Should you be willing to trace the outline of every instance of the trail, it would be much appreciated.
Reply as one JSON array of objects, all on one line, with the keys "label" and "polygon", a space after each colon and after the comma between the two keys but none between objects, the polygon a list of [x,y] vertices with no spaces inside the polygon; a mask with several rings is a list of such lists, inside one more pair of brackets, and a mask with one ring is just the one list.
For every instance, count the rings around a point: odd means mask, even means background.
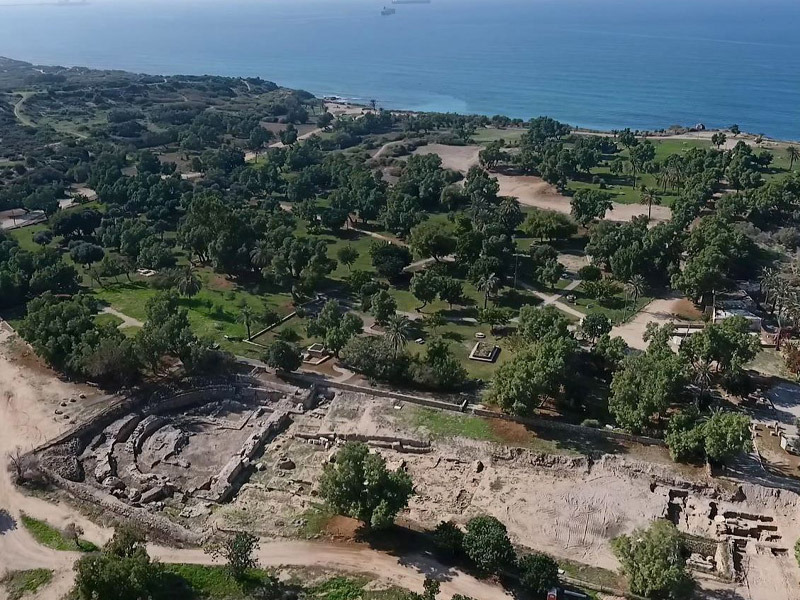
[{"label": "trail", "polygon": [[554,294],[549,295],[538,290],[529,284],[522,282],[518,282],[521,287],[531,292],[538,297],[543,300],[542,307],[551,305],[562,311],[575,317],[581,321],[586,315],[586,314],[560,301],[564,293],[575,289],[582,282],[579,280],[574,280],[563,290]]},{"label": "trail", "polygon": [[29,118],[23,114],[21,109],[22,109],[23,104],[32,96],[37,92],[18,92],[21,97],[19,101],[15,103],[13,111],[15,116],[20,122],[24,126],[31,127],[35,127],[35,123]]},{"label": "trail", "polygon": [[103,307],[100,311],[101,313],[110,314],[119,318],[123,320],[123,322],[117,327],[121,329],[129,327],[143,327],[144,323],[139,320],[129,316],[111,307]]}]

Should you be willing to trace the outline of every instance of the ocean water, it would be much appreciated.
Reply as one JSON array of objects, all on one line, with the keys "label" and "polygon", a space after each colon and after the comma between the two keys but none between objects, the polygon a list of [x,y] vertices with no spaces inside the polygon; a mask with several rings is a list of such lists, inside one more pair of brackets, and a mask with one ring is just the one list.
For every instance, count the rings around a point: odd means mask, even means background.
[{"label": "ocean water", "polygon": [[[287,86],[364,101],[375,98],[382,107],[508,115],[525,118],[546,114],[575,125],[597,128],[662,128],[673,124],[723,126],[738,123],[743,130],[788,139],[800,139],[800,2],[796,0],[434,0],[428,5],[398,5],[396,15],[381,17],[382,0],[90,0],[90,4],[70,7],[46,5],[0,6],[0,55],[43,64],[80,65],[163,74],[217,74],[262,77]],[[1,4],[31,0],[0,0]]]}]

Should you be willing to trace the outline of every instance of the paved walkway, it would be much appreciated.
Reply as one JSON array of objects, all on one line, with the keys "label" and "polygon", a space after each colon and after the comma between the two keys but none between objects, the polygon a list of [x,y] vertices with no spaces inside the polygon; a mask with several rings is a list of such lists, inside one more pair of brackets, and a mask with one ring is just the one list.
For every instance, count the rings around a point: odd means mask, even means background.
[{"label": "paved walkway", "polygon": [[582,319],[587,315],[559,300],[567,292],[573,290],[581,283],[581,280],[574,280],[561,291],[557,293],[549,295],[536,289],[532,286],[524,282],[519,282],[521,287],[531,292],[535,295],[543,300],[542,306],[547,306],[551,305],[562,311],[579,319]]}]

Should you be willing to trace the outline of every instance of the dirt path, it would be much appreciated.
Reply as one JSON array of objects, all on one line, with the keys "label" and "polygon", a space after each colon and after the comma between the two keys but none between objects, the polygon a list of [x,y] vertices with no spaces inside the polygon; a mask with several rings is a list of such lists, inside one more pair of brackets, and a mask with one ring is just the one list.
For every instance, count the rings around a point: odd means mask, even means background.
[{"label": "dirt path", "polygon": [[[428,556],[416,553],[405,555],[399,557],[376,551],[363,544],[342,544],[302,541],[276,541],[262,543],[257,556],[261,566],[315,566],[335,569],[353,573],[377,574],[383,580],[398,586],[421,592],[424,579],[427,574],[442,581],[441,591],[445,597],[460,594],[482,600],[496,600],[512,598],[503,589],[496,585],[476,579],[459,571],[445,566]],[[200,550],[177,550],[151,546],[151,555],[165,562],[186,562],[198,564],[214,564],[214,560]]]},{"label": "dirt path", "polygon": [[120,329],[131,327],[143,327],[144,323],[139,320],[129,316],[111,307],[103,307],[100,311],[101,313],[110,314],[116,316],[124,321],[119,326]]},{"label": "dirt path", "polygon": [[23,126],[31,127],[35,127],[35,123],[29,118],[22,113],[22,108],[27,99],[36,94],[36,92],[17,92],[21,97],[19,101],[15,103],[13,111],[15,116]]},{"label": "dirt path", "polygon": [[543,300],[542,307],[551,305],[566,313],[572,315],[581,321],[586,315],[565,303],[560,301],[564,293],[574,289],[582,282],[579,280],[575,280],[563,290],[549,295],[536,289],[532,286],[524,282],[520,282],[520,286],[536,295],[538,297]]}]

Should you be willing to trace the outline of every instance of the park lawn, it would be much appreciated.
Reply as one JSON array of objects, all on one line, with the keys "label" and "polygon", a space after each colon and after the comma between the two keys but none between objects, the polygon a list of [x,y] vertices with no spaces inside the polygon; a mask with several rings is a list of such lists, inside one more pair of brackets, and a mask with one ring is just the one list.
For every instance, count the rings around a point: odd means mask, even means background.
[{"label": "park lawn", "polygon": [[52,581],[53,571],[47,569],[41,568],[19,571],[13,571],[7,574],[0,582],[5,586],[8,600],[19,600],[27,595],[32,595],[36,593],[39,588],[48,584]]},{"label": "park lawn", "polygon": [[[573,307],[579,311],[588,314],[602,314],[606,316],[611,320],[612,324],[618,325],[626,321],[631,318],[653,300],[653,298],[645,295],[639,297],[634,307],[630,307],[630,301],[626,299],[626,292],[622,291],[613,297],[608,303],[602,304],[595,299],[588,296],[583,292],[582,284],[570,293],[576,296],[576,301]],[[562,301],[566,302],[566,298]],[[626,310],[626,303],[628,306]]]},{"label": "park lawn", "polygon": [[[471,378],[476,379],[488,380],[492,378],[499,365],[510,359],[512,355],[508,337],[497,335],[492,333],[489,325],[476,323],[448,321],[434,332],[427,328],[421,338],[427,341],[436,336],[440,337],[449,343],[450,349],[454,356],[464,367]],[[500,351],[494,364],[469,359],[469,355],[478,340],[475,336],[476,332],[481,332],[485,336],[481,341],[499,346]],[[411,340],[406,347],[409,353],[414,356],[423,356],[426,348],[425,344],[418,344]]]},{"label": "park lawn", "polygon": [[506,145],[516,145],[526,132],[528,130],[524,128],[516,128],[512,127],[503,129],[499,128],[489,127],[487,128],[479,128],[472,137],[471,142],[482,145],[499,140],[505,140]]},{"label": "park lawn", "polygon": [[77,542],[65,537],[61,531],[50,525],[47,522],[36,519],[22,513],[21,520],[23,525],[38,543],[52,549],[60,551],[72,551],[93,552],[98,550],[97,546],[90,542],[79,538]]},{"label": "park lawn", "polygon": [[[256,337],[253,341],[264,346],[268,346],[277,339],[283,337],[301,348],[305,348],[311,344],[322,340],[317,338],[308,336],[307,329],[310,319],[295,316],[291,319]],[[257,332],[254,329],[253,333]]]},{"label": "park lawn", "polygon": [[33,236],[40,231],[48,229],[46,222],[37,224],[12,230],[9,232],[12,238],[16,240],[21,248],[28,251],[34,252],[41,249],[42,247],[33,241]]}]

